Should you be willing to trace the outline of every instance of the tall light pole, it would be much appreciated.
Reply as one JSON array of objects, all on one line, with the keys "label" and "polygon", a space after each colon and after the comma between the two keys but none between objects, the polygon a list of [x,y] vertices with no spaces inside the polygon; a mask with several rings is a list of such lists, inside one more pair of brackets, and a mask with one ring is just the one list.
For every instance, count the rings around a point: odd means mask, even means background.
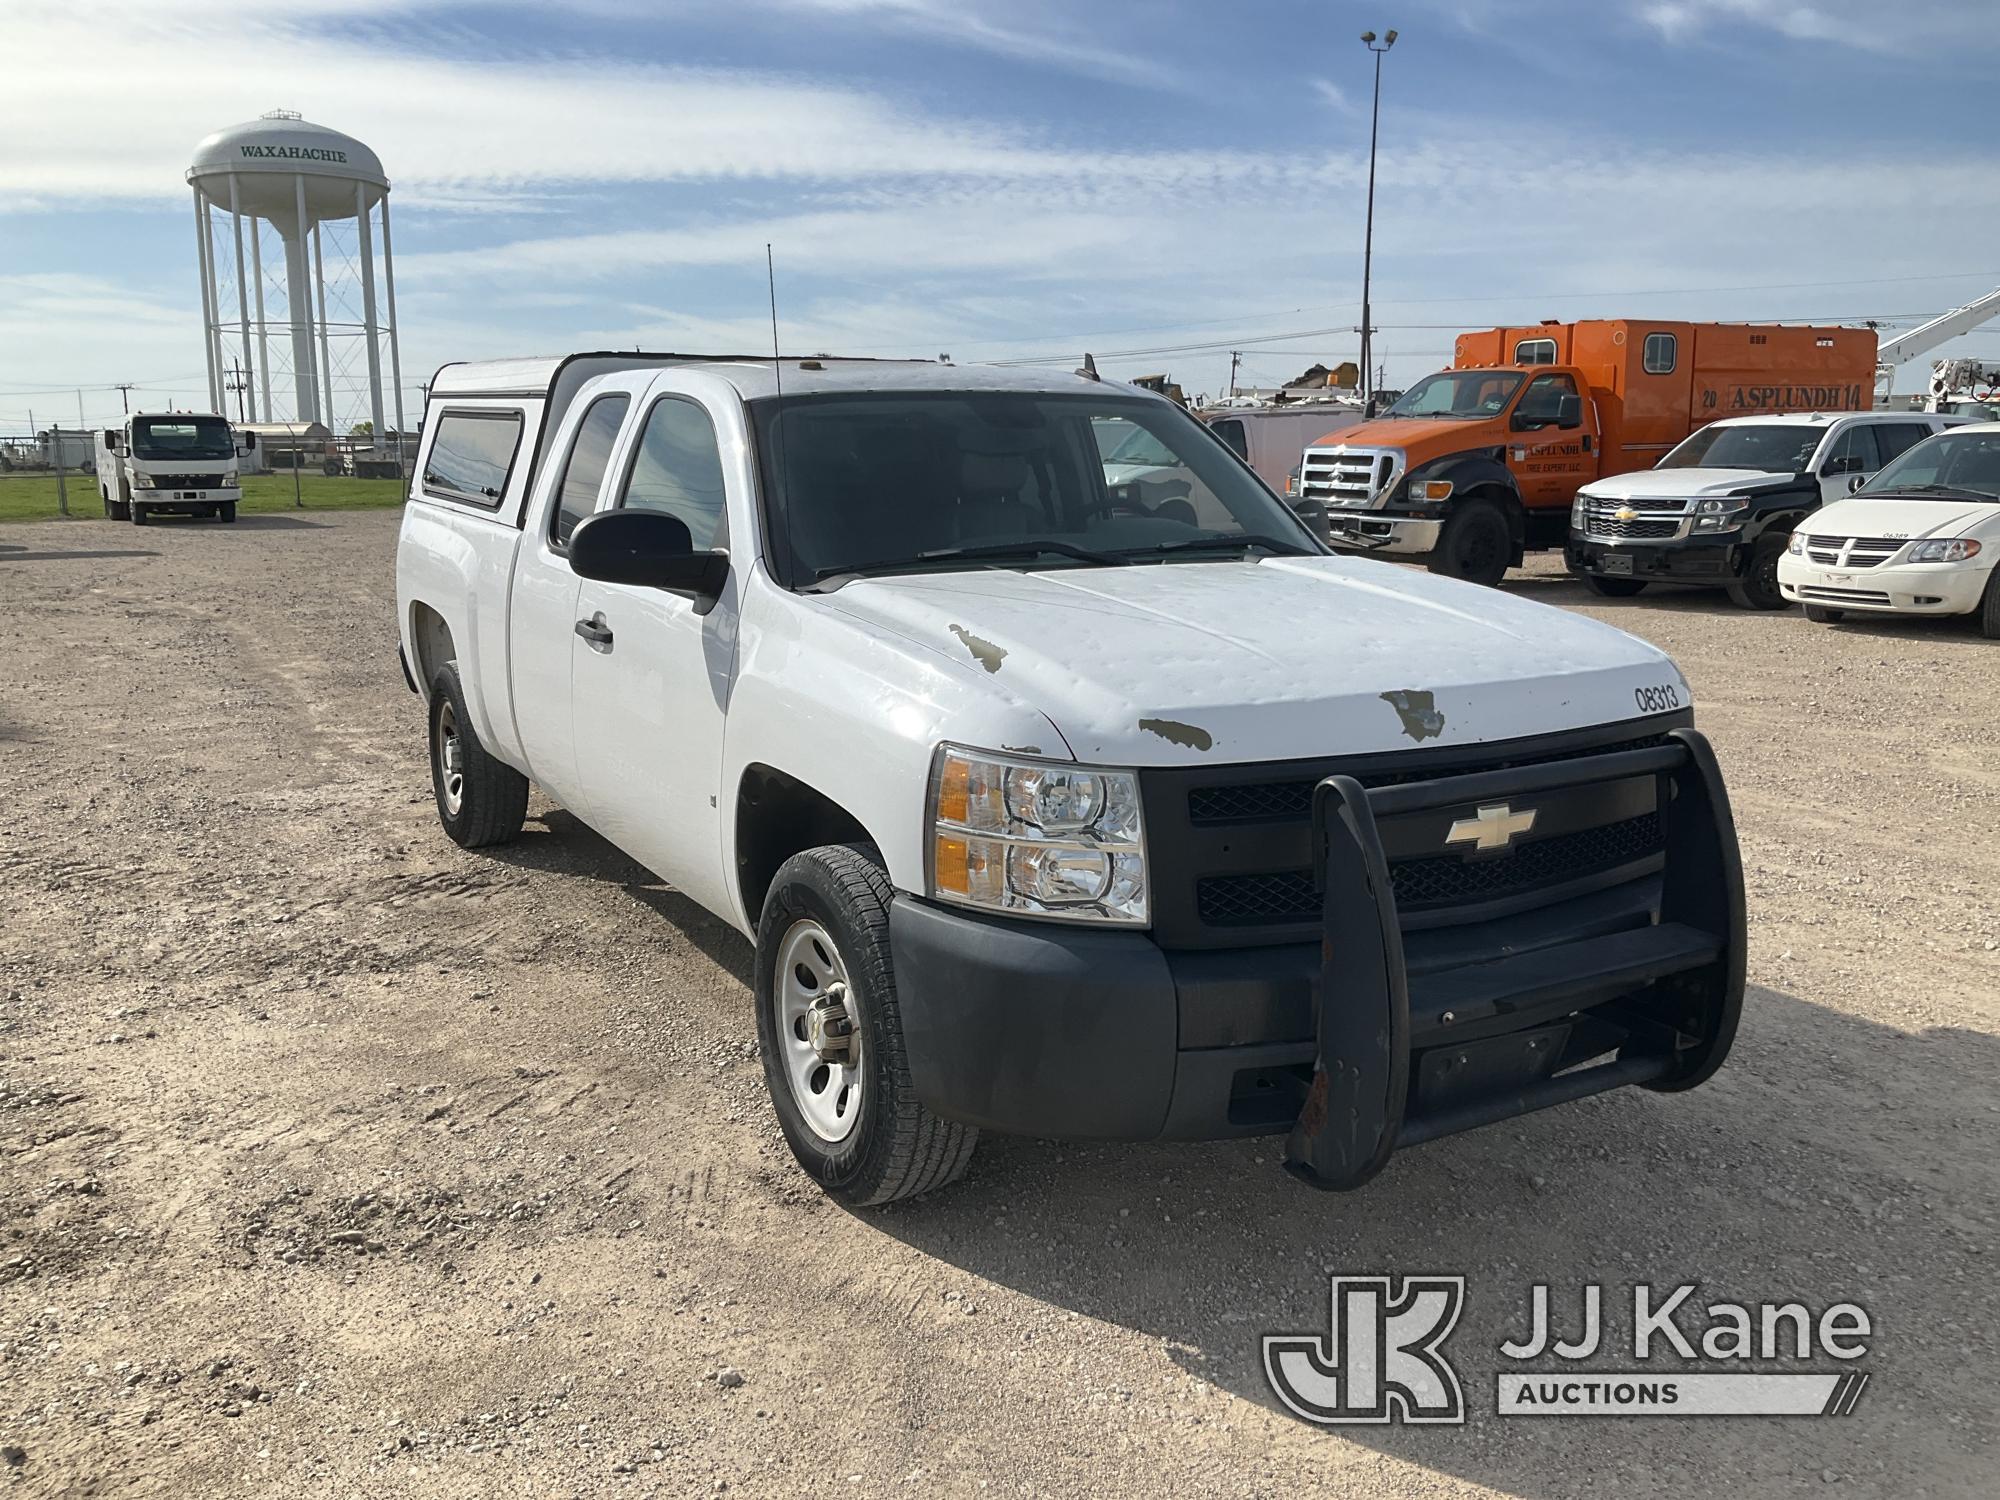
[{"label": "tall light pole", "polygon": [[1371,416],[1375,391],[1372,357],[1372,318],[1370,298],[1372,267],[1372,229],[1375,186],[1382,57],[1393,45],[1399,33],[1393,29],[1386,31],[1378,46],[1376,33],[1371,30],[1363,33],[1360,38],[1374,56],[1374,79],[1364,255],[1364,270],[1360,336],[1361,368],[1364,411]]}]

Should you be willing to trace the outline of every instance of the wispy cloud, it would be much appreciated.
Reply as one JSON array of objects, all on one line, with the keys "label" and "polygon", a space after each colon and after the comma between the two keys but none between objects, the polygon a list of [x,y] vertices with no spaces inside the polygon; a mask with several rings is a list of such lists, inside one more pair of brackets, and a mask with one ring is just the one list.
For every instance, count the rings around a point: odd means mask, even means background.
[{"label": "wispy cloud", "polygon": [[1795,41],[1827,44],[1869,52],[1917,55],[1957,28],[1993,21],[1992,7],[1984,7],[1986,14],[1974,17],[1968,13],[1981,8],[1945,0],[1909,0],[1892,7],[1873,0],[1719,0],[1644,0],[1637,6],[1638,19],[1672,43],[1715,42],[1746,29],[1767,31]]},{"label": "wispy cloud", "polygon": [[1311,88],[1323,103],[1344,114],[1354,114],[1358,112],[1356,107],[1342,88],[1325,78],[1315,77],[1309,80]]}]

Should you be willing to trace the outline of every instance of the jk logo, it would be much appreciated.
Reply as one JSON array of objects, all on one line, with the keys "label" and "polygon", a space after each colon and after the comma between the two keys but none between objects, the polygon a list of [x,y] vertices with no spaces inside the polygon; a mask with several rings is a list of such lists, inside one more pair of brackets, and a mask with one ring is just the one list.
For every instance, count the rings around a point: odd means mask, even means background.
[{"label": "jk logo", "polygon": [[1464,1277],[1403,1277],[1399,1294],[1393,1296],[1390,1277],[1331,1277],[1331,1314],[1329,1335],[1267,1335],[1263,1341],[1264,1366],[1272,1390],[1291,1411],[1309,1421],[1325,1424],[1404,1422],[1462,1424],[1466,1417],[1458,1376],[1439,1350],[1458,1320],[1464,1302]]}]

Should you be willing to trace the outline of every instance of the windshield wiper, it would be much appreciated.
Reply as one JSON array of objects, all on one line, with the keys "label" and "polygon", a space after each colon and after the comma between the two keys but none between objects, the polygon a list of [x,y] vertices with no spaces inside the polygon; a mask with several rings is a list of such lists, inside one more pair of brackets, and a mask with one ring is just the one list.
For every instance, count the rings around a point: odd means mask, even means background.
[{"label": "windshield wiper", "polygon": [[1042,556],[1061,556],[1105,566],[1122,565],[1123,557],[1056,540],[1044,540],[934,549],[907,556],[862,563],[846,564],[815,569],[815,582],[837,577],[956,561],[1029,561]]},{"label": "windshield wiper", "polygon": [[1233,551],[1261,550],[1275,554],[1309,556],[1315,554],[1302,545],[1266,536],[1250,535],[1204,537],[1158,544],[1151,547],[1120,549],[1120,557],[1160,555],[1190,551],[1227,549]]},{"label": "windshield wiper", "polygon": [[1987,501],[1999,498],[1995,494],[1966,487],[1934,483],[1915,485],[1896,485],[1887,488],[1880,494],[1884,497],[1895,494],[1946,494]]}]

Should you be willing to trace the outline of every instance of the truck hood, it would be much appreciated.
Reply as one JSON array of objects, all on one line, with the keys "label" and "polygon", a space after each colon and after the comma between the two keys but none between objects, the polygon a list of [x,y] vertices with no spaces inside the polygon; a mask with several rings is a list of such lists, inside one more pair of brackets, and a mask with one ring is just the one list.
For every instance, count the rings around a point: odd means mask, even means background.
[{"label": "truck hood", "polygon": [[1685,467],[1681,468],[1639,470],[1592,482],[1582,487],[1579,493],[1593,498],[1613,500],[1636,500],[1697,497],[1729,493],[1752,488],[1769,488],[1796,483],[1794,476],[1753,469]]},{"label": "truck hood", "polygon": [[1494,419],[1405,418],[1401,419],[1367,421],[1330,431],[1325,437],[1311,446],[1339,446],[1457,451],[1464,448],[1490,446],[1497,441],[1490,433]]},{"label": "truck hood", "polygon": [[1485,588],[1360,558],[1288,557],[1265,560],[945,574],[858,580],[825,597],[827,604],[862,623],[930,649],[1042,711],[1081,760],[1130,765],[1207,764],[1367,753],[1508,739],[1640,717],[1635,689],[1672,687],[1683,705],[1690,699],[1679,673],[1658,649],[1596,620]]},{"label": "truck hood", "polygon": [[1855,497],[1836,501],[1816,511],[1798,528],[1813,536],[1925,538],[1935,536],[1951,537],[1977,529],[1982,522],[2000,523],[2000,503],[1939,499]]}]

